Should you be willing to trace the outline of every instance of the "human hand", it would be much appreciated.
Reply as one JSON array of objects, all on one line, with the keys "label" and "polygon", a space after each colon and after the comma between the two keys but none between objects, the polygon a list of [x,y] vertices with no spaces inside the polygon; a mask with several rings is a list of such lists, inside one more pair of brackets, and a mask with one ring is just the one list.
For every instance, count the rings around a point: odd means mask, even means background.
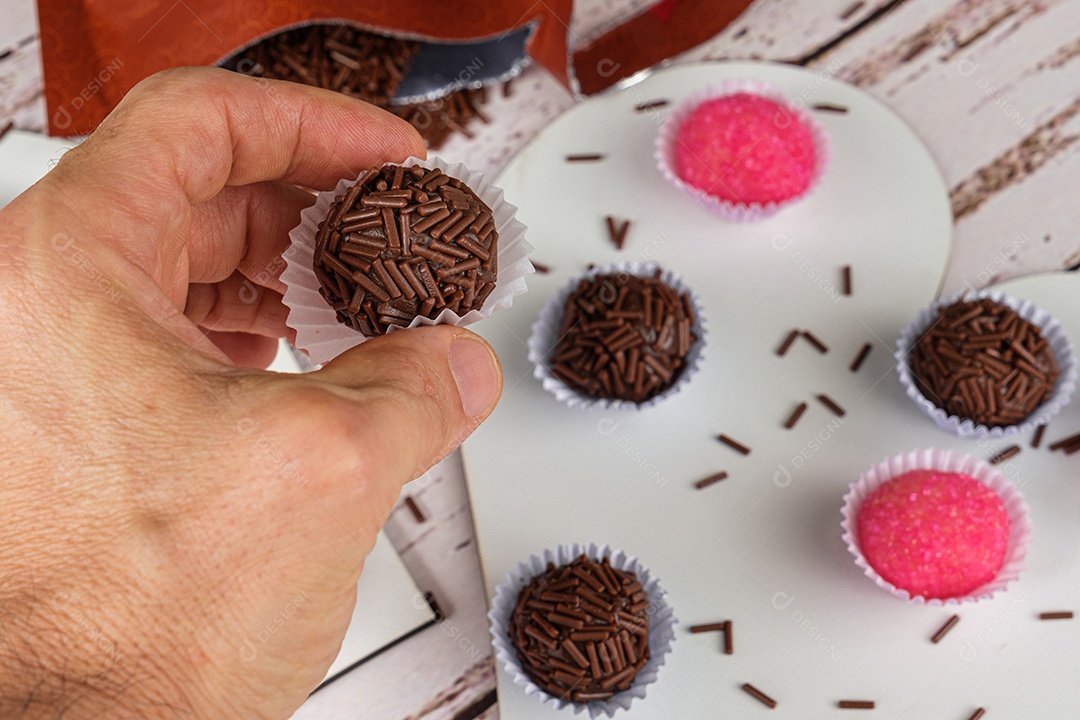
[{"label": "human hand", "polygon": [[0,319],[7,339],[0,347],[5,372],[0,377],[0,432],[8,467],[0,492],[0,639],[0,717],[287,718],[325,675],[350,620],[361,566],[403,485],[451,451],[492,411],[501,389],[501,370],[489,346],[467,330],[447,327],[418,328],[372,339],[309,375],[287,376],[241,368],[266,366],[286,328],[280,274],[288,232],[315,198],[295,185],[327,190],[366,167],[425,153],[416,132],[387,113],[338,94],[203,68],[160,73],[138,85],[86,143],[66,154],[50,174],[0,212]]}]

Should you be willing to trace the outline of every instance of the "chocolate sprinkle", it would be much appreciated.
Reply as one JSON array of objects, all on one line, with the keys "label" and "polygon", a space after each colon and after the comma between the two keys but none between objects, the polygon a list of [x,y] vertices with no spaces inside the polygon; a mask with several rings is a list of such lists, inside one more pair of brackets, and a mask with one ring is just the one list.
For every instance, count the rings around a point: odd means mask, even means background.
[{"label": "chocolate sprinkle", "polygon": [[847,412],[826,394],[819,394],[815,397],[818,401],[832,412],[839,417],[844,417]]},{"label": "chocolate sprinkle", "polygon": [[572,154],[565,157],[566,162],[594,162],[603,160],[606,155],[600,154]]},{"label": "chocolate sprinkle", "polygon": [[551,373],[572,390],[584,396],[619,399],[641,404],[671,388],[686,368],[686,358],[697,337],[692,330],[694,319],[689,295],[675,291],[661,280],[659,271],[653,276],[643,277],[625,273],[597,275],[580,281],[565,303],[557,341],[550,359]]},{"label": "chocolate sprinkle", "polygon": [[427,519],[415,501],[411,496],[405,496],[405,503],[418,523],[424,523]]},{"label": "chocolate sprinkle", "polygon": [[852,272],[850,264],[843,266],[841,271],[842,279],[842,290],[844,296],[852,296]]},{"label": "chocolate sprinkle", "polygon": [[838,702],[838,707],[841,709],[875,709],[875,701],[857,700],[842,700]]},{"label": "chocolate sprinkle", "polygon": [[773,699],[749,683],[745,683],[741,687],[742,690],[770,708],[774,710],[777,706],[777,702]]},{"label": "chocolate sprinkle", "polygon": [[548,274],[551,272],[550,267],[544,264],[532,260],[532,264],[536,273],[539,274]]},{"label": "chocolate sprinkle", "polygon": [[1039,614],[1039,620],[1052,620],[1073,619],[1074,615],[1073,611],[1056,611],[1054,612],[1044,612]]},{"label": "chocolate sprinkle", "polygon": [[994,465],[999,464],[1017,455],[1021,452],[1020,446],[1014,444],[1004,449],[1000,452],[994,455],[988,460],[989,464]]},{"label": "chocolate sprinkle", "polygon": [[828,351],[828,347],[809,330],[802,330],[802,336],[822,354],[826,354]]},{"label": "chocolate sprinkle", "polygon": [[1049,451],[1055,451],[1061,449],[1066,449],[1075,445],[1080,444],[1080,432],[1066,437],[1053,443],[1049,447]]},{"label": "chocolate sprinkle", "polygon": [[776,353],[778,356],[783,357],[791,347],[795,340],[799,337],[800,333],[799,329],[792,329],[789,333],[779,347],[777,348]]},{"label": "chocolate sprinkle", "polygon": [[813,110],[842,114],[846,114],[848,111],[848,107],[825,103],[819,103],[811,106]]},{"label": "chocolate sprinkle", "polygon": [[689,627],[689,631],[693,634],[708,632],[712,632],[725,631],[727,626],[727,621],[721,621],[721,622],[697,625]]},{"label": "chocolate sprinkle", "polygon": [[804,402],[800,402],[787,419],[784,424],[784,429],[792,429],[807,409],[808,405]]},{"label": "chocolate sprinkle", "polygon": [[968,720],[980,720],[985,714],[985,709],[980,707],[970,716]]},{"label": "chocolate sprinkle", "polygon": [[386,165],[382,169],[366,171],[345,193],[337,197],[327,217],[319,224],[313,262],[322,297],[334,308],[338,320],[369,337],[386,333],[393,326],[407,327],[417,315],[435,319],[446,307],[460,315],[481,307],[496,285],[498,232],[494,229],[491,210],[466,184],[435,169]]},{"label": "chocolate sprinkle", "polygon": [[854,373],[858,371],[872,349],[872,345],[869,343],[865,343],[850,365],[849,370]]},{"label": "chocolate sprinkle", "polygon": [[1046,428],[1046,424],[1040,424],[1035,431],[1031,443],[1031,447],[1036,450],[1040,447]]},{"label": "chocolate sprinkle", "polygon": [[728,655],[733,655],[733,623],[730,619],[724,622],[724,653]]},{"label": "chocolate sprinkle", "polygon": [[649,660],[649,603],[635,573],[612,568],[607,557],[598,563],[583,555],[562,568],[550,563],[544,573],[533,578],[520,592],[508,626],[508,634],[517,652],[522,669],[530,679],[550,695],[576,702],[607,699],[629,688],[637,674]]},{"label": "chocolate sprinkle", "polygon": [[751,453],[751,449],[730,437],[725,434],[718,434],[717,440],[743,455],[747,455]]},{"label": "chocolate sprinkle", "polygon": [[1011,426],[1021,422],[1052,394],[1059,372],[1053,350],[1037,326],[1025,320],[1006,305],[985,298],[972,301],[960,301],[939,309],[933,322],[919,337],[909,354],[908,361],[917,387],[927,399],[950,415],[968,419],[989,427]]},{"label": "chocolate sprinkle", "polygon": [[960,619],[959,615],[953,614],[948,620],[931,638],[932,643],[936,644],[940,642],[954,626],[958,623]]},{"label": "chocolate sprinkle", "polygon": [[634,108],[636,112],[642,112],[666,106],[670,103],[665,99],[660,99],[639,104]]},{"label": "chocolate sprinkle", "polygon": [[728,478],[728,473],[725,471],[721,471],[701,480],[697,481],[695,484],[695,488],[700,490]]}]

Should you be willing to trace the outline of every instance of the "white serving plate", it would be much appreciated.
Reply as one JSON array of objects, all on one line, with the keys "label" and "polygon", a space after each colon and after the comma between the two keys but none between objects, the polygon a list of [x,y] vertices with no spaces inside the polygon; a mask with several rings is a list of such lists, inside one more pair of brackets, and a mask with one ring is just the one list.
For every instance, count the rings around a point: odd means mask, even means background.
[{"label": "white serving plate", "polygon": [[[755,717],[768,709],[739,689],[748,681],[780,702],[768,718],[836,718],[840,699],[874,699],[874,717],[967,718],[981,705],[995,718],[1080,717],[1076,623],[1038,621],[1040,610],[1075,609],[1080,582],[1079,461],[1046,451],[1045,444],[1080,429],[1080,402],[1069,405],[1052,423],[1041,450],[1027,448],[1028,436],[992,443],[961,439],[937,429],[904,394],[893,371],[894,341],[916,311],[935,299],[948,256],[952,224],[947,191],[927,150],[904,123],[876,99],[816,72],[771,63],[687,65],[659,72],[628,89],[609,92],[572,109],[546,129],[497,180],[527,226],[536,261],[552,266],[552,274],[530,277],[530,291],[511,308],[474,327],[496,347],[507,375],[504,396],[492,418],[465,443],[465,463],[488,594],[519,560],[563,543],[609,543],[641,558],[667,590],[682,628],[658,680],[626,715],[636,718]],[[1012,442],[1022,442],[1026,450],[999,469],[1019,485],[1032,509],[1034,539],[1021,581],[990,602],[946,608],[907,604],[880,590],[858,570],[840,539],[840,506],[848,484],[873,463],[913,447],[957,448],[984,459]],[[592,263],[653,259],[684,276],[705,304],[709,335],[700,372],[684,391],[647,412],[568,409],[542,389],[525,357],[529,329],[547,296]],[[832,162],[820,187],[806,201],[758,224],[733,224],[716,218],[663,181],[652,162],[657,116],[633,112],[634,105],[661,97],[674,101],[710,82],[732,76],[776,82],[790,97],[847,106],[848,114],[816,113],[833,139]],[[1080,277],[1055,274],[1016,281],[1001,288],[1036,301],[1058,316],[1071,336],[1080,339]],[[499,668],[500,716],[505,720],[568,717],[518,689]],[[735,654],[725,657],[718,634],[689,635],[686,626],[733,619]],[[793,327],[809,328],[831,348],[824,356],[800,339],[783,359],[773,352]],[[621,254],[606,240],[605,214],[634,220]],[[713,439],[723,431],[754,449],[744,458]],[[963,619],[940,644],[928,640],[954,611]],[[824,391],[848,411],[840,421],[813,398]],[[839,296],[841,266],[853,266],[853,297]],[[781,427],[798,401],[811,406],[793,430]],[[692,483],[722,469],[730,478],[699,492]],[[857,375],[847,367],[866,341],[874,348]],[[602,163],[565,163],[570,153],[606,153]]]}]

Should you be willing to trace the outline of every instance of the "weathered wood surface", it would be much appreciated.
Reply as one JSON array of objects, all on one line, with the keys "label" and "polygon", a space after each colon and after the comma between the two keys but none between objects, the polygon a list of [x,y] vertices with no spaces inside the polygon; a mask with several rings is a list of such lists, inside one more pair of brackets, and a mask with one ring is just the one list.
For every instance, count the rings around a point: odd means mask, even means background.
[{"label": "weathered wood surface", "polygon": [[[1080,3],[1056,0],[1034,3],[1018,0],[762,0],[718,37],[675,58],[673,62],[751,58],[795,62],[857,85],[892,106],[926,142],[947,181],[957,222],[954,249],[944,288],[948,292],[1037,271],[1060,269],[1080,262],[1080,204],[1072,201],[1080,185],[1080,118]],[[424,509],[429,521],[419,525],[403,505],[392,516],[386,530],[421,587],[435,593],[448,616],[447,620],[381,655],[314,696],[295,717],[314,720],[366,718],[441,720],[497,717],[486,616],[468,501],[456,456],[408,489]],[[533,136],[574,102],[564,89],[535,67],[513,82],[510,98],[495,93],[487,110],[492,124],[475,128],[476,138],[452,140],[440,154],[495,175]],[[33,33],[31,0],[0,0],[7,23],[0,38],[0,83],[0,124],[11,118],[22,128],[40,129],[43,124],[39,46]],[[648,0],[580,0],[570,40],[579,47],[616,21],[649,5]]]}]

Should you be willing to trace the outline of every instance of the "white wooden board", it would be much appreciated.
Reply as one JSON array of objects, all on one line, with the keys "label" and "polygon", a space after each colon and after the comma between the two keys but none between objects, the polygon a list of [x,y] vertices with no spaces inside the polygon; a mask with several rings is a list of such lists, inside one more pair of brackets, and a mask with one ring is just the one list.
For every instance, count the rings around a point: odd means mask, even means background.
[{"label": "white wooden board", "polygon": [[[1023,580],[996,600],[959,608],[962,623],[938,646],[928,640],[954,610],[905,604],[877,588],[857,569],[840,540],[839,511],[846,486],[868,465],[910,447],[955,447],[985,458],[1004,446],[959,439],[938,430],[904,395],[894,375],[892,351],[898,333],[916,311],[933,300],[947,259],[951,223],[945,188],[928,154],[914,135],[881,104],[860,92],[803,70],[757,63],[675,68],[571,110],[550,127],[510,166],[499,182],[529,228],[535,259],[552,267],[553,274],[531,278],[529,294],[476,328],[496,346],[507,373],[506,392],[493,417],[466,444],[464,456],[489,594],[515,563],[546,547],[569,542],[607,542],[639,556],[661,580],[683,625],[731,618],[735,624],[735,655],[724,656],[717,636],[681,633],[656,685],[630,715],[643,718],[750,716],[767,710],[738,688],[749,681],[780,701],[771,718],[835,718],[838,699],[875,699],[880,717],[967,717],[980,705],[997,717],[1074,716],[1080,710],[1073,624],[1037,622],[1040,610],[1069,609],[1080,584],[1073,461],[1028,449],[1002,469],[1023,488],[1032,507],[1035,540]],[[544,298],[587,265],[621,259],[655,259],[684,275],[703,298],[710,330],[702,370],[685,392],[647,412],[594,412],[566,409],[540,388],[526,360],[525,339]],[[833,162],[820,189],[804,203],[758,225],[732,225],[716,219],[667,186],[651,165],[655,119],[631,110],[636,103],[661,97],[673,100],[712,80],[733,75],[772,79],[794,97],[813,86],[813,101],[849,106],[851,113],[819,116],[833,136]],[[1080,287],[1073,275],[1027,279],[1006,287],[1041,302],[1080,338],[1080,315],[1070,302]],[[499,693],[502,718],[547,718],[559,714],[515,688],[500,668]],[[782,359],[773,351],[792,327],[809,328],[831,347],[825,356],[801,341]],[[635,220],[624,252],[611,249],[602,226],[605,213]],[[1080,411],[1071,404],[1048,431],[1047,440],[1080,430]],[[572,152],[606,152],[604,163],[566,165],[561,158]],[[712,438],[725,431],[754,449],[742,458]],[[853,266],[854,296],[837,298],[840,267]],[[825,391],[848,411],[840,421],[812,398]],[[805,399],[811,407],[793,431],[781,426],[794,406]],[[721,469],[730,479],[699,492],[692,483]],[[857,375],[847,367],[865,341],[874,349]]]}]

